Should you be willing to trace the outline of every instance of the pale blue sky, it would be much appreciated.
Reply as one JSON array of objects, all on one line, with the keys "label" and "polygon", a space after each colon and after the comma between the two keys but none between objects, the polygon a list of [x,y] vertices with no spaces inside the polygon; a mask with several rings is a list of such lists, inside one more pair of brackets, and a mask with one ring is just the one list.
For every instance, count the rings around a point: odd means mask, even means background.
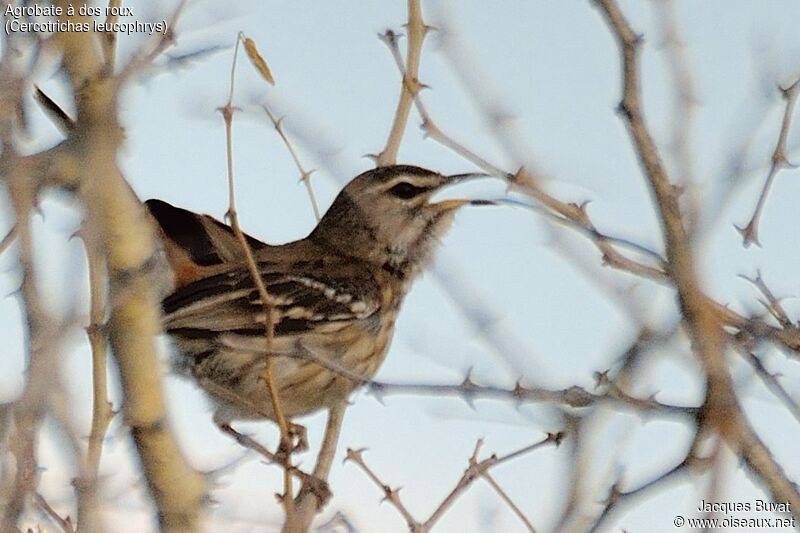
[{"label": "pale blue sky", "polygon": [[[405,3],[336,1],[192,3],[176,28],[179,54],[219,45],[225,49],[129,87],[120,105],[128,140],[119,159],[126,176],[142,199],[155,197],[221,218],[227,206],[224,133],[218,108],[226,103],[233,42],[238,30],[255,39],[278,84],[268,88],[245,60],[238,66],[235,104],[242,108],[234,123],[238,210],[245,230],[274,244],[302,237],[315,225],[297,169],[258,105],[266,101],[281,115],[306,167],[315,169],[314,188],[324,208],[346,180],[373,165],[362,155],[379,151],[385,142],[400,87],[398,71],[377,34],[389,28],[399,31],[406,18]],[[512,0],[504,2],[423,2],[425,17],[432,25],[454,29],[469,70],[471,90],[452,68],[435,31],[426,41],[420,75],[427,107],[439,126],[486,158],[511,171],[523,163],[503,153],[471,97],[473,90],[512,117],[527,160],[552,178],[550,188],[561,200],[592,201],[588,212],[601,230],[661,250],[659,229],[627,135],[614,109],[621,95],[616,47],[599,12],[587,1]],[[637,332],[628,304],[617,304],[601,289],[608,283],[625,288],[637,306],[632,316],[662,327],[673,320],[672,292],[645,281],[602,268],[593,244],[568,232],[553,232],[541,216],[518,208],[465,209],[443,244],[437,265],[439,275],[460,280],[506,341],[504,359],[471,332],[439,282],[429,274],[417,283],[403,309],[394,343],[379,378],[387,381],[457,383],[471,367],[476,381],[512,387],[517,377],[540,387],[593,386],[592,372],[608,369]],[[743,249],[732,224],[746,222],[764,176],[780,119],[779,100],[771,87],[800,73],[800,6],[794,0],[675,2],[699,102],[691,137],[696,178],[712,204],[732,155],[747,138],[754,138],[746,158],[749,180],[722,212],[699,261],[710,293],[741,310],[755,310],[755,292],[736,275],[761,273],[779,296],[799,294],[798,170],[780,173],[762,221],[762,248]],[[358,393],[346,418],[340,453],[347,447],[368,447],[367,462],[391,486],[403,486],[402,498],[419,520],[427,516],[460,477],[477,438],[485,437],[484,452],[508,453],[560,428],[559,418],[540,406],[477,401],[474,410],[456,399],[391,397],[384,404]],[[621,468],[634,486],[679,461],[691,436],[686,426],[669,420],[646,422],[610,413],[597,437],[594,464],[604,476]],[[541,532],[550,530],[563,505],[569,455],[567,446],[539,451],[498,468],[494,474]],[[279,487],[279,470],[252,459],[221,477],[214,520],[247,519],[228,530],[250,531],[280,515],[272,495]],[[645,35],[643,87],[647,117],[657,140],[665,147],[674,126],[673,96],[652,1],[634,0],[620,3],[637,31]],[[172,419],[188,455],[199,469],[217,468],[241,453],[213,427],[207,403],[190,383],[167,377]],[[79,244],[64,242],[78,222],[60,197],[47,200],[40,249],[46,287],[70,301],[84,292]],[[335,496],[323,516],[342,510],[364,531],[406,531],[405,523],[358,468],[336,461],[331,481]],[[739,363],[733,366],[750,416],[793,480],[800,480],[799,428],[773,397]],[[696,403],[703,393],[697,366],[683,341],[659,350],[634,392],[677,403]],[[488,486],[479,482],[445,516],[438,531],[522,531],[520,524]],[[669,490],[626,515],[616,526],[634,530],[671,531],[673,514],[690,514],[705,494],[706,483]],[[20,387],[23,351],[16,300],[0,299],[0,334],[11,340],[0,363],[0,400],[7,402]],[[109,494],[118,494],[120,512],[145,525],[141,503],[126,493],[132,481],[127,439],[110,440],[103,465]],[[447,172],[472,170],[471,165],[420,134],[414,111],[399,160]],[[78,334],[63,369],[82,425],[89,427],[89,352]],[[765,359],[795,397],[800,397],[800,370],[781,353],[768,353]],[[751,501],[760,494],[732,463],[727,501]],[[42,474],[43,487],[55,498],[68,493],[70,472],[60,466]],[[139,20],[168,18],[167,4],[132,3]],[[29,150],[57,142],[58,134],[44,121],[38,121]],[[0,289],[12,293],[18,281],[10,256],[1,257]],[[268,423],[242,425],[262,442],[274,443],[276,435]],[[588,276],[556,249],[569,247],[590,266]],[[312,447],[319,442],[323,416],[301,420],[309,427]],[[56,96],[63,93],[44,67],[35,78]],[[789,145],[799,161],[800,128],[794,126]],[[57,464],[57,445],[48,440],[42,455]],[[121,61],[142,38],[121,40]],[[788,300],[789,311],[799,311],[796,300]]]}]

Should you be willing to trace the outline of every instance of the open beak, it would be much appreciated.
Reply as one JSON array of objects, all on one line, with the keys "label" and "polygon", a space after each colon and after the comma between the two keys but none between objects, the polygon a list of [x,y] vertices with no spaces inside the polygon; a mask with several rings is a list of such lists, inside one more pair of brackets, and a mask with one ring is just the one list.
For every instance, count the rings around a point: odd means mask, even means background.
[{"label": "open beak", "polygon": [[[466,205],[494,205],[493,201],[480,199],[470,199],[458,198],[456,199],[446,199],[432,204],[441,209],[447,211],[454,210]],[[476,173],[463,173],[446,176],[445,184],[443,188],[449,188],[453,185],[474,179],[493,177],[485,173]]]}]

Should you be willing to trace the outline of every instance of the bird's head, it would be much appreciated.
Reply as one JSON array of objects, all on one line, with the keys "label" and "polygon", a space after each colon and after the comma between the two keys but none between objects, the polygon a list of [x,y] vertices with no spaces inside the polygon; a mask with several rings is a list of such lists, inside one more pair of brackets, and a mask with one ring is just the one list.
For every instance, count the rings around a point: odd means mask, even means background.
[{"label": "bird's head", "polygon": [[363,173],[349,182],[337,197],[311,236],[336,247],[341,252],[374,263],[380,263],[383,268],[402,277],[415,273],[430,256],[436,241],[449,226],[457,209],[465,205],[487,202],[462,199],[432,201],[432,197],[444,188],[482,174],[445,175],[419,167],[406,165],[396,165],[373,169]]}]

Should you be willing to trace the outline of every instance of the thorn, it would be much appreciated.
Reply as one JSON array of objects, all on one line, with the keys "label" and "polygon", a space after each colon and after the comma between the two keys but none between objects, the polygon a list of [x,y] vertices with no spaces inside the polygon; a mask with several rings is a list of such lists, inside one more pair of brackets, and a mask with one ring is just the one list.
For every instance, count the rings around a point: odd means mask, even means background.
[{"label": "thorn", "polygon": [[740,234],[743,239],[743,246],[748,249],[751,244],[754,244],[761,249],[761,244],[759,241],[757,233],[757,227],[752,220],[747,226],[741,227],[734,225],[735,228]]},{"label": "thorn", "polygon": [[474,367],[470,366],[467,372],[466,376],[460,385],[466,392],[470,392],[476,390],[478,386],[472,381],[471,377]]},{"label": "thorn", "polygon": [[521,385],[521,378],[516,381],[516,382],[514,387],[511,392],[513,396],[518,403],[522,401],[527,394],[528,393],[528,389]]},{"label": "thorn", "polygon": [[624,99],[621,100],[616,109],[616,112],[621,115],[625,118],[630,121],[633,115],[631,109],[628,105]]},{"label": "thorn", "polygon": [[547,434],[547,440],[555,443],[556,446],[560,446],[561,443],[566,435],[564,431],[559,431],[554,433],[549,431]]},{"label": "thorn", "polygon": [[302,183],[308,181],[313,173],[316,172],[316,168],[311,170],[303,172],[302,176],[301,177],[298,181],[298,183]]},{"label": "thorn", "polygon": [[594,376],[596,383],[595,387],[597,388],[603,386],[610,384],[609,374],[611,369],[607,369],[601,372],[594,372]]},{"label": "thorn", "polygon": [[357,449],[347,448],[345,457],[343,461],[343,464],[351,460],[357,463],[363,463],[363,454],[368,448],[363,448]]}]

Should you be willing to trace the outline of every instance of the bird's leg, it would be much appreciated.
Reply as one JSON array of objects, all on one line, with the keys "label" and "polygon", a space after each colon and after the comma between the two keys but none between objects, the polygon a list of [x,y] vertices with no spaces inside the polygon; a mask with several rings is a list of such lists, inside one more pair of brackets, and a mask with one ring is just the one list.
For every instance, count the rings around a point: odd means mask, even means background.
[{"label": "bird's leg", "polygon": [[289,433],[294,443],[291,453],[297,452],[300,452],[308,450],[309,446],[307,438],[307,429],[302,425],[290,422],[289,425]]},{"label": "bird's leg", "polygon": [[288,455],[298,452],[306,451],[309,447],[307,437],[307,431],[305,427],[299,424],[287,421],[288,436],[289,438],[288,442],[281,440],[277,450],[274,455],[278,461],[284,461]]},{"label": "bird's leg", "polygon": [[[277,464],[282,464],[281,449],[274,453],[250,437],[237,431],[228,424],[230,423],[218,421],[217,425],[220,431],[233,438],[237,443],[246,448],[252,450],[266,458],[269,462]],[[289,471],[301,481],[305,490],[313,493],[322,506],[328,500],[332,494],[326,481],[314,475],[306,473],[295,466],[291,466]],[[296,432],[299,436],[299,441],[295,448],[296,450],[302,443],[307,449],[308,445],[306,438],[306,430],[304,426],[292,424],[292,430]]]}]

